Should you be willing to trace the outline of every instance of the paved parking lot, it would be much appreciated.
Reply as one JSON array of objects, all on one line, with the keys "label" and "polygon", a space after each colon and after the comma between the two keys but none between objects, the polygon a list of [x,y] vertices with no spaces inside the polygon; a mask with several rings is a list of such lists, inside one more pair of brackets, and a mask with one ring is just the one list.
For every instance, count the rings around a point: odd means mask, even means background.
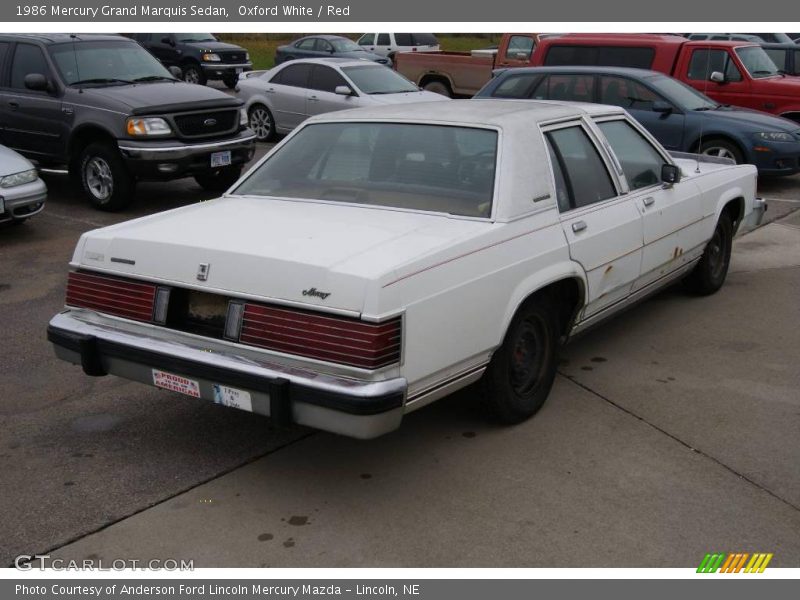
[{"label": "paved parking lot", "polygon": [[694,566],[707,551],[774,551],[773,566],[800,566],[800,368],[795,360],[800,334],[796,308],[800,278],[800,211],[800,177],[760,182],[760,194],[770,199],[769,225],[737,240],[729,283],[716,295],[698,300],[674,287],[572,343],[567,349],[552,396],[536,419],[510,429],[488,425],[474,407],[469,389],[411,415],[400,430],[377,440],[361,442],[300,428],[273,429],[268,420],[113,378],[87,378],[80,369],[56,360],[45,338],[46,322],[63,304],[66,264],[81,231],[208,198],[192,180],[140,186],[138,203],[122,214],[96,213],[68,190],[64,176],[48,176],[50,195],[46,212],[22,227],[0,229],[0,305],[5,316],[0,368],[0,455],[3,459],[0,537],[0,558],[8,565],[17,554],[50,553],[68,558],[184,558],[210,566]]}]

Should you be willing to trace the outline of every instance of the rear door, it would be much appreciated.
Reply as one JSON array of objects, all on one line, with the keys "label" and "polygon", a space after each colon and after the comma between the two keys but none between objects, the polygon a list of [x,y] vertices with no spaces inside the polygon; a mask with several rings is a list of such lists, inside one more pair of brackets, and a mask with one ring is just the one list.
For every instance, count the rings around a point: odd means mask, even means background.
[{"label": "rear door", "polygon": [[277,128],[286,131],[293,129],[309,116],[307,105],[308,85],[312,65],[303,63],[290,62],[273,77],[267,85],[266,90],[272,102],[273,114]]},{"label": "rear door", "polygon": [[352,85],[347,82],[339,72],[330,67],[322,65],[313,65],[307,91],[307,111],[310,116],[356,107],[355,97],[336,94],[335,90],[337,86],[346,86],[352,89]]},{"label": "rear door", "polygon": [[704,245],[703,211],[699,190],[691,180],[684,180],[665,188],[661,181],[661,167],[670,160],[634,123],[623,117],[599,119],[597,123],[621,166],[630,190],[628,196],[642,216],[644,246],[642,256],[641,273],[633,287],[634,292],[661,279],[699,255]]},{"label": "rear door", "polygon": [[544,131],[553,171],[561,224],[569,245],[571,257],[582,265],[587,275],[588,301],[582,317],[586,318],[627,298],[640,273],[643,244],[642,219],[634,200],[627,195],[606,152],[598,145],[599,139],[583,120],[555,125]]}]

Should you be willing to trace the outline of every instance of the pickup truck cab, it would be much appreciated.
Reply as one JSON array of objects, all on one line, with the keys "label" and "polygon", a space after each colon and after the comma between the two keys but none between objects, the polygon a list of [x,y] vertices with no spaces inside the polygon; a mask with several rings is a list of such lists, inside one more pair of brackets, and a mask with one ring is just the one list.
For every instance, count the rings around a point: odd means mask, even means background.
[{"label": "pickup truck cab", "polygon": [[356,43],[363,47],[366,51],[387,57],[393,60],[396,53],[401,52],[423,52],[438,51],[440,47],[438,39],[432,33],[364,33]]},{"label": "pickup truck cab", "polygon": [[695,294],[714,294],[726,279],[733,234],[756,223],[764,206],[755,198],[756,168],[707,157],[672,157],[622,109],[601,105],[503,100],[469,100],[374,107],[331,113],[306,120],[221,198],[88,232],[80,238],[70,264],[65,308],[51,320],[47,334],[59,357],[81,366],[87,375],[115,375],[233,407],[360,438],[375,437],[398,427],[404,415],[480,379],[488,413],[505,423],[518,423],[541,408],[553,384],[560,346],[577,333],[682,277]]},{"label": "pickup truck cab", "polygon": [[133,200],[136,180],[169,180],[192,175],[206,189],[223,191],[239,177],[243,164],[253,157],[256,136],[247,128],[247,117],[241,101],[219,91],[182,82],[137,43],[123,36],[48,34],[24,35],[0,34],[0,55],[6,58],[0,74],[0,142],[47,168],[67,168],[74,182],[93,206],[102,210],[121,210]]},{"label": "pickup truck cab", "polygon": [[468,52],[439,51],[435,52],[400,52],[395,55],[396,70],[424,89],[450,97],[472,97],[487,82],[491,79],[493,70],[499,68],[509,68],[530,65],[532,56],[539,39],[538,33],[508,33],[503,35],[497,49],[475,50]]},{"label": "pickup truck cab", "polygon": [[531,60],[535,66],[610,66],[652,69],[669,75],[691,86],[721,104],[729,104],[764,111],[800,122],[800,78],[783,76],[760,44],[739,41],[689,41],[680,36],[637,34],[571,34],[542,39]]}]

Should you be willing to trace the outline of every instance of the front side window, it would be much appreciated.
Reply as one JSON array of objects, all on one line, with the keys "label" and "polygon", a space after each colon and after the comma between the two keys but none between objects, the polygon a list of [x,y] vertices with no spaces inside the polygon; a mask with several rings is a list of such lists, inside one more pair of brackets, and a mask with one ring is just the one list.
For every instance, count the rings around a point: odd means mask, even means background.
[{"label": "front side window", "polygon": [[11,72],[11,87],[17,89],[27,89],[24,83],[24,79],[27,74],[37,73],[49,76],[49,69],[42,50],[37,46],[29,44],[18,44],[14,53],[14,57]]},{"label": "front side window", "polygon": [[491,214],[498,136],[495,130],[453,126],[393,123],[341,122],[308,125],[291,138],[268,160],[255,170],[233,193],[244,195],[309,199],[418,210],[464,216],[488,218]]},{"label": "front side window", "polygon": [[133,42],[103,41],[86,41],[78,44],[67,43],[50,46],[49,52],[62,78],[67,85],[84,85],[99,86],[175,79],[160,62],[141,46]]},{"label": "front side window", "polygon": [[706,49],[698,49],[693,51],[689,66],[688,79],[699,81],[708,81],[713,72],[722,72],[726,81],[741,81],[742,77],[738,69],[731,59],[726,50]]},{"label": "front side window", "polygon": [[758,46],[745,47],[737,48],[734,50],[751,77],[756,79],[778,75],[778,69],[762,47]]},{"label": "front side window", "polygon": [[325,41],[326,44],[332,45],[336,52],[350,52],[359,51],[363,50],[359,45],[352,41],[348,39],[342,38],[337,38],[329,41]]},{"label": "front side window", "polygon": [[653,103],[662,99],[651,90],[643,85],[628,78],[613,76],[602,76],[600,80],[600,103],[636,110],[652,110]]},{"label": "front side window", "polygon": [[390,44],[390,39],[389,34],[383,33],[379,33],[377,39],[377,45],[382,46],[389,46]]},{"label": "front side window", "polygon": [[506,59],[517,60],[529,60],[534,47],[534,39],[528,36],[513,35],[509,40],[505,56]]},{"label": "front side window", "polygon": [[[333,46],[327,40],[321,39],[316,40],[315,50],[320,52],[333,53]],[[356,45],[357,50],[361,48]]]},{"label": "front side window", "polygon": [[309,85],[311,89],[327,92],[334,93],[337,86],[345,86],[350,87],[342,76],[335,70],[329,67],[315,65]]},{"label": "front side window", "polygon": [[590,205],[616,196],[616,192],[610,175],[597,149],[581,126],[573,126],[548,132],[546,136],[558,161],[568,193],[570,208],[577,208]]},{"label": "front side window", "polygon": [[375,38],[375,34],[369,33],[364,35],[356,42],[360,45],[373,45]]},{"label": "front side window", "polygon": [[600,122],[598,125],[608,141],[614,153],[620,162],[631,191],[659,184],[661,180],[661,167],[666,162],[656,148],[627,122],[623,120]]}]

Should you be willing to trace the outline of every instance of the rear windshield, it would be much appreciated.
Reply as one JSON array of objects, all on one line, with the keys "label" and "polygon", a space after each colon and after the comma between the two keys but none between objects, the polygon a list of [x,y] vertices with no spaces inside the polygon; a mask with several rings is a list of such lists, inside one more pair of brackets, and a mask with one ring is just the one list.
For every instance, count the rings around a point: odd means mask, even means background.
[{"label": "rear windshield", "polygon": [[303,128],[234,190],[234,194],[322,200],[418,210],[472,217],[489,217],[491,213],[497,149],[497,131],[464,127],[394,123],[316,123]]}]

